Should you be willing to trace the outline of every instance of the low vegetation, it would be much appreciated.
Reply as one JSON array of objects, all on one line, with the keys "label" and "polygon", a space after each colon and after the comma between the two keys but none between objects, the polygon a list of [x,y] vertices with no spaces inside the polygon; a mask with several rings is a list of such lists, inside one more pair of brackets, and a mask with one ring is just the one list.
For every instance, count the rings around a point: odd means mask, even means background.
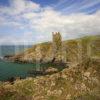
[{"label": "low vegetation", "polygon": [[[67,51],[67,55],[66,56],[63,51],[62,53],[63,53],[62,57],[64,56],[68,59],[65,61],[70,62],[72,62],[68,65],[69,67],[62,70],[58,72],[51,75],[40,76],[34,77],[36,78],[29,77],[25,79],[19,80],[14,81],[14,84],[12,84],[8,82],[3,83],[2,81],[0,84],[0,100],[100,100],[100,70],[99,65],[100,67],[99,56],[100,52],[96,51],[99,47],[98,43],[89,46],[95,46],[95,49],[93,49],[92,53],[95,53],[92,55],[87,53],[88,51],[88,47],[87,45],[91,39],[93,41],[98,39],[98,36],[93,36],[91,37],[87,37],[81,38],[82,41],[79,40],[81,39],[67,41],[63,41],[63,45],[66,47],[62,49],[64,49]],[[37,46],[42,45],[43,49],[42,47],[43,52],[47,50],[46,54],[49,55],[48,53],[52,52],[51,51],[51,43],[43,43],[45,44],[40,44]],[[78,53],[82,53],[81,56],[82,60],[78,63],[74,63],[78,61],[77,59],[77,55]],[[29,57],[36,46],[36,44],[34,47],[25,52],[25,56],[26,56],[26,52],[30,53],[27,56]],[[77,43],[80,43],[78,42],[82,42],[82,48],[80,49],[77,48]],[[46,56],[44,53],[44,60]],[[23,53],[22,55],[19,57],[22,57]],[[82,52],[78,52],[81,51],[82,49]],[[30,56],[33,57],[33,56],[34,55]]]},{"label": "low vegetation", "polygon": [[[99,100],[100,98],[100,72],[99,65],[100,63],[96,61],[92,60],[90,65],[88,66],[83,66],[86,64],[82,64],[72,67],[66,68],[60,72],[50,75],[43,76],[39,76],[35,78],[29,78],[21,80],[16,80],[13,85],[9,83],[0,83],[0,98],[3,98],[0,100],[22,100],[20,99],[27,100]],[[86,65],[88,63],[87,61]]]}]

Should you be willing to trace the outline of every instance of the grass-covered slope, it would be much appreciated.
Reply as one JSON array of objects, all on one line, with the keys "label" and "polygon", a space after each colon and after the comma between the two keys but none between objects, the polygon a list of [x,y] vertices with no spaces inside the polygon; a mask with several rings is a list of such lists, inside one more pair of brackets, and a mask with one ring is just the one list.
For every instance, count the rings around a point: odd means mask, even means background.
[{"label": "grass-covered slope", "polygon": [[[43,62],[52,62],[54,60],[54,61],[59,61],[57,62],[61,61],[67,63],[65,62],[76,63],[80,60],[83,60],[87,58],[89,57],[87,56],[96,57],[100,57],[100,51],[99,53],[100,47],[100,36],[98,35],[96,36],[89,36],[81,38],[71,40],[63,41],[62,42],[62,46],[56,53],[56,55],[54,51],[56,51],[54,47],[53,49],[53,42],[48,42],[42,43],[35,45],[31,48],[25,51],[24,53],[20,54],[17,55],[12,58],[12,59],[16,61],[27,62],[34,62],[38,61]],[[55,60],[53,59],[55,58]]]},{"label": "grass-covered slope", "polygon": [[49,59],[49,62],[52,58],[52,53],[51,55],[52,51],[52,43],[48,42],[44,42],[46,43],[42,43],[35,45],[31,48],[27,50],[23,53],[17,55],[11,58],[12,60],[16,61],[20,62],[18,61],[25,62],[36,62],[36,59],[38,61],[39,60],[43,61],[42,60],[45,62],[46,61],[47,63]]}]

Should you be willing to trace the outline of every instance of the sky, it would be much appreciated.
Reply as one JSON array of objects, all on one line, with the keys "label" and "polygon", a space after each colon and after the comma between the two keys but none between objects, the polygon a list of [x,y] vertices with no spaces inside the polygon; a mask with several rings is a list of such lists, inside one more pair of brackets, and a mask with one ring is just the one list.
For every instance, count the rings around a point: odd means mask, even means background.
[{"label": "sky", "polygon": [[35,44],[40,42],[51,41],[52,39],[52,32],[60,32],[63,38],[63,40],[71,39],[81,37],[81,36],[92,35],[100,34],[100,0],[0,0],[0,45],[7,44]]}]

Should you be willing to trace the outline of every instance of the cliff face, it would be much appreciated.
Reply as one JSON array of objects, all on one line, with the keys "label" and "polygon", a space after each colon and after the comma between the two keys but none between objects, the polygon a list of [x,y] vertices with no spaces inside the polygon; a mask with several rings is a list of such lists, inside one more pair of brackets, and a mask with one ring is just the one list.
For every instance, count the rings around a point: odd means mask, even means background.
[{"label": "cliff face", "polygon": [[84,37],[79,39],[64,41],[61,42],[63,43],[59,43],[56,45],[60,48],[57,49],[54,42],[48,42],[42,43],[35,45],[31,48],[25,51],[24,53],[16,55],[16,56],[10,58],[14,61],[23,62],[60,62],[73,64],[77,64],[89,58],[91,58],[95,56],[96,57],[100,57],[99,47],[100,41],[100,37],[98,36],[91,36],[89,37]]},{"label": "cliff face", "polygon": [[53,58],[53,52],[52,47],[52,43],[46,42],[48,43],[43,43],[35,45],[31,48],[25,51],[24,53],[20,54],[17,55],[11,58],[11,59],[15,61],[28,62],[47,62],[52,60]]}]

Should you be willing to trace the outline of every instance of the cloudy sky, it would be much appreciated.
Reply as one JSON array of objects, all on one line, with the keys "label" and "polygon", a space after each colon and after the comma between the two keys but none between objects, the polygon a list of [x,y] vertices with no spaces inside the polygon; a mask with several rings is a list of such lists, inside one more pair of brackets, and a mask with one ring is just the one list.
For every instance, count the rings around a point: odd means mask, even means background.
[{"label": "cloudy sky", "polygon": [[28,44],[32,43],[33,44],[40,42],[47,41],[51,41],[52,39],[52,32],[54,32],[58,31],[62,33],[63,39],[67,39],[76,38],[81,36],[90,35],[100,34],[100,0],[0,0],[0,44],[24,44],[22,43]]}]

